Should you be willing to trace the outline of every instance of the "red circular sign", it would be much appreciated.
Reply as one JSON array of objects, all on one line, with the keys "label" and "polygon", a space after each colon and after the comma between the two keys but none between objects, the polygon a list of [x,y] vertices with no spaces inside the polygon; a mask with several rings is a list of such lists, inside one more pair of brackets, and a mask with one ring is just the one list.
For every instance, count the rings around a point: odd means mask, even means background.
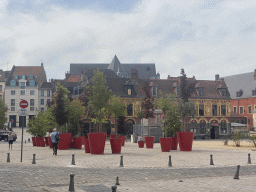
[{"label": "red circular sign", "polygon": [[13,123],[13,119],[11,119],[11,123]]},{"label": "red circular sign", "polygon": [[20,107],[23,108],[27,108],[28,106],[28,102],[26,100],[22,100],[21,102],[20,100]]}]

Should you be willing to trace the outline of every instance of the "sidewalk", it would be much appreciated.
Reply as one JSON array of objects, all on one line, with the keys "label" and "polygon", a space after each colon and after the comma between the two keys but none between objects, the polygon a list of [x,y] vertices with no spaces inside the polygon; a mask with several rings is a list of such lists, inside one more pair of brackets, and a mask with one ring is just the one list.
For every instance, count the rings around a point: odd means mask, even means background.
[{"label": "sidewalk", "polygon": [[[116,181],[116,177],[119,176],[120,184],[117,191],[251,191],[255,189],[256,183],[252,181],[256,179],[256,152],[249,150],[236,150],[236,148],[228,149],[217,149],[203,148],[208,147],[219,146],[222,141],[195,141],[191,152],[172,151],[163,153],[161,151],[159,143],[155,143],[153,149],[139,148],[137,143],[126,143],[122,150],[122,154],[112,154],[109,141],[106,142],[105,150],[103,155],[93,155],[85,153],[84,148],[80,150],[76,149],[63,150],[59,150],[57,156],[52,156],[52,150],[48,147],[33,147],[31,142],[24,144],[23,155],[23,159],[20,163],[21,151],[21,128],[14,129],[18,136],[17,142],[14,142],[12,151],[8,151],[8,143],[4,142],[0,142],[0,150],[2,155],[0,157],[0,191],[68,191],[69,179],[69,173],[75,173],[75,191],[111,191],[111,187]],[[234,180],[233,177],[236,171],[236,164],[241,164],[240,173],[240,180]],[[124,167],[119,167],[120,163],[120,155],[123,155],[124,163]],[[33,154],[36,154],[36,164],[32,166],[32,160]],[[76,165],[71,165],[72,154],[75,154],[75,161]],[[8,152],[10,152],[11,162],[7,163],[6,161]],[[248,166],[248,153],[250,153],[252,164]],[[31,136],[24,130],[24,140]],[[214,165],[209,165],[210,161],[210,154],[212,154]],[[172,167],[168,167],[169,159],[170,154],[172,161]]]}]

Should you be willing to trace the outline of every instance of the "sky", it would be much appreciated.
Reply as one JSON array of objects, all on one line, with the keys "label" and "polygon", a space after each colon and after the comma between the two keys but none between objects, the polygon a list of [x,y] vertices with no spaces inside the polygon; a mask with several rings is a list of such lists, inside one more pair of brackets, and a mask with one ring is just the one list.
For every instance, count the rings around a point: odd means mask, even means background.
[{"label": "sky", "polygon": [[46,73],[48,79],[64,79],[66,72],[70,70],[70,63],[110,63],[116,54],[121,63],[155,63],[156,71],[160,73],[162,79],[166,79],[168,75],[175,77],[180,76],[180,69],[184,68],[188,77],[194,76],[199,80],[214,80],[216,73],[223,77],[242,73],[253,72],[256,67],[255,63],[256,43],[256,0],[128,0],[17,0],[0,0],[0,69],[11,70],[12,66],[39,66],[43,62]]}]

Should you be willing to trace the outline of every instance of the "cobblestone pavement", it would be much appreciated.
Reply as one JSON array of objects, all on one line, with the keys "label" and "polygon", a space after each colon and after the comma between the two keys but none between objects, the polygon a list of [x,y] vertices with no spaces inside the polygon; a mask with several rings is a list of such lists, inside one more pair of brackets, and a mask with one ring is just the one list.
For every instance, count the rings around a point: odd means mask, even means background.
[{"label": "cobblestone pavement", "polygon": [[[120,185],[117,186],[117,191],[158,191],[162,192],[169,191],[255,191],[256,187],[256,151],[215,149],[193,148],[193,152],[181,152],[178,150],[165,153],[161,152],[159,144],[155,144],[154,149],[138,148],[137,143],[126,143],[122,150],[122,154],[111,154],[109,141],[106,142],[105,151],[103,155],[97,155],[85,154],[84,149],[78,150],[58,150],[58,156],[52,156],[52,150],[47,147],[33,147],[31,143],[24,143],[23,158],[21,163],[21,144],[20,129],[16,128],[14,131],[18,133],[18,139],[13,146],[13,150],[8,151],[8,143],[0,141],[0,191],[69,191],[70,173],[74,173],[75,191],[111,191],[111,186],[116,183],[116,178],[118,175]],[[239,180],[233,179],[236,169],[237,164],[241,164]],[[119,167],[120,163],[120,155],[123,155],[124,161],[124,167]],[[172,155],[172,167],[168,167],[169,155]],[[71,165],[72,154],[75,154],[75,159],[76,165]],[[32,155],[36,153],[36,164],[32,164]],[[214,165],[210,165],[210,154],[213,154]],[[250,153],[252,164],[248,164],[248,153]],[[10,162],[7,163],[7,153],[10,153]],[[24,132],[24,140],[31,136]]]}]

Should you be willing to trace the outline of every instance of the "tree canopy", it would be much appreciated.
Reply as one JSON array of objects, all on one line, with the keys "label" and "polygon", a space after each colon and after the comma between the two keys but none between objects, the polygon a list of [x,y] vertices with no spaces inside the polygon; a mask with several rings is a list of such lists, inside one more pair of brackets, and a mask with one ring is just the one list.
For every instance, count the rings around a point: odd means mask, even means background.
[{"label": "tree canopy", "polygon": [[155,108],[154,103],[154,98],[152,96],[151,90],[149,84],[149,83],[147,80],[144,84],[143,89],[142,87],[143,92],[144,90],[145,96],[142,100],[142,105],[141,105],[144,116],[143,117],[147,119],[150,118],[154,118],[154,112]]},{"label": "tree canopy", "polygon": [[6,113],[8,109],[7,105],[5,103],[1,98],[0,101],[0,128],[3,127],[4,124],[6,123],[7,119]]}]

